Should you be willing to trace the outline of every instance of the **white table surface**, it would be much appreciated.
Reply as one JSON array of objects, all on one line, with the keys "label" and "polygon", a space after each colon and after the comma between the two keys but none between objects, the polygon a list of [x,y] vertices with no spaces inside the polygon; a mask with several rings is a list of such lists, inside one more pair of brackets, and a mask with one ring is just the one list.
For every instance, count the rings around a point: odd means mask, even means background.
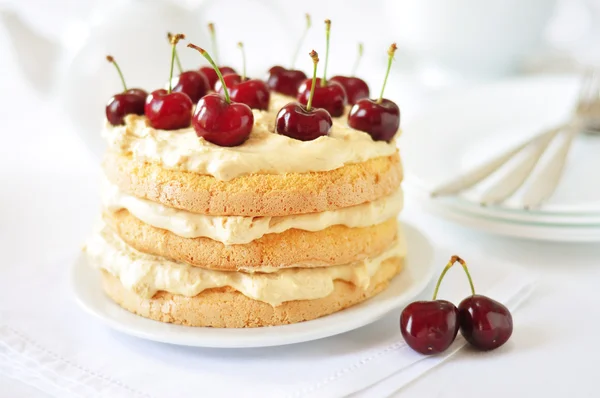
[{"label": "white table surface", "polygon": [[[596,360],[600,351],[596,342],[600,323],[600,245],[556,244],[500,238],[464,229],[421,213],[409,199],[405,215],[436,240],[466,256],[470,250],[480,250],[494,257],[519,264],[542,274],[538,288],[516,314],[514,335],[506,346],[492,353],[481,354],[467,349],[397,393],[401,397],[565,397],[591,397],[599,395],[596,383]],[[39,181],[40,177],[59,188],[77,176],[93,173],[95,163],[75,134],[60,125],[58,117],[46,103],[34,98],[34,92],[19,79],[16,69],[0,55],[0,69],[3,73],[0,82],[0,184],[2,191],[0,195],[0,248],[6,261],[18,261],[20,251],[32,244],[27,239],[34,235],[41,211],[32,212],[21,199],[36,193],[36,187],[26,184],[29,177]],[[60,225],[60,211],[45,216],[43,222],[58,226],[54,235],[34,241],[41,255],[51,264],[52,257],[69,249],[77,235],[84,233],[94,214],[77,225]],[[43,393],[12,379],[0,376],[0,397],[44,397]],[[89,197],[90,203],[81,203],[81,209],[94,208],[95,198]]]}]

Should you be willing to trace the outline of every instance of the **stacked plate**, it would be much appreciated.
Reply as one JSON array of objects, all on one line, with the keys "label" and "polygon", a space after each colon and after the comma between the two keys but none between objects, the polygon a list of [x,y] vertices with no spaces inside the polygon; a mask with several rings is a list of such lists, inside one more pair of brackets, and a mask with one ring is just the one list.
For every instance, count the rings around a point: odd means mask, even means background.
[{"label": "stacked plate", "polygon": [[519,79],[486,85],[446,95],[429,105],[426,113],[405,124],[400,145],[406,170],[405,191],[428,210],[443,217],[474,228],[505,235],[543,240],[589,242],[600,241],[600,136],[578,134],[570,150],[563,176],[552,198],[539,209],[525,210],[519,200],[519,191],[504,203],[491,206],[482,206],[478,200],[481,190],[477,188],[455,197],[431,198],[429,194],[434,188],[494,156],[567,119],[576,100],[579,80],[575,77],[537,77]]}]

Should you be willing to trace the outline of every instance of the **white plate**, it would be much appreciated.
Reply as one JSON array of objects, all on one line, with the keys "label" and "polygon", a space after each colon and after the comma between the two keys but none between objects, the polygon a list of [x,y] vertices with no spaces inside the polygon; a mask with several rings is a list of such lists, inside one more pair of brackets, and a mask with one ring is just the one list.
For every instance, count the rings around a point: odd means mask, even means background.
[{"label": "white plate", "polygon": [[462,211],[458,209],[451,209],[440,206],[434,205],[432,201],[427,202],[425,201],[420,204],[432,213],[438,215],[463,226],[501,235],[520,238],[559,242],[576,242],[583,243],[600,242],[600,226],[582,226],[576,227],[562,226],[558,227],[554,226],[546,226],[542,224],[531,224],[501,220],[488,217],[480,217],[471,213]]},{"label": "white plate", "polygon": [[310,321],[289,325],[259,328],[229,329],[192,327],[163,323],[147,319],[124,310],[103,294],[99,273],[90,267],[84,256],[80,257],[73,267],[71,280],[76,299],[83,309],[102,320],[110,327],[123,333],[150,340],[186,346],[233,348],[273,346],[298,343],[323,338],[352,330],[376,321],[389,312],[405,305],[425,288],[433,276],[433,249],[428,239],[415,228],[405,224],[404,228],[408,251],[404,270],[392,280],[388,288],[376,296],[364,302],[334,314]]},{"label": "white plate", "polygon": [[[404,126],[400,145],[406,170],[408,184],[427,191],[502,151],[567,118],[575,100],[578,83],[575,77],[536,77],[516,79],[477,87],[447,96],[428,107],[427,113]],[[553,197],[539,210],[525,211],[519,208],[519,201],[509,201],[501,206],[482,208],[470,198],[456,198],[454,202],[464,207],[478,207],[477,213],[483,212],[496,217],[506,217],[515,221],[540,222],[542,216],[551,216],[551,222],[586,224],[574,217],[600,217],[600,186],[597,182],[600,168],[600,137],[579,135],[576,139],[571,149],[563,177]]]}]

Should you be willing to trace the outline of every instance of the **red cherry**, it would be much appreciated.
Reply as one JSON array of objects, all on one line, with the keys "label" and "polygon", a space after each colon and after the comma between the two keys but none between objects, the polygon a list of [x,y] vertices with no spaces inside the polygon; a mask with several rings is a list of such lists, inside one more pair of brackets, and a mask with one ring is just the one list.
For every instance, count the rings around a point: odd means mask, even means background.
[{"label": "red cherry", "polygon": [[[223,79],[228,90],[232,101],[242,103],[248,105],[250,108],[255,109],[267,110],[269,106],[270,92],[265,82],[257,79],[243,79],[242,76],[235,74],[223,75]],[[217,82],[215,89],[219,94],[223,94],[224,92],[221,82]]]},{"label": "red cherry", "polygon": [[459,314],[459,320],[461,333],[469,343],[478,349],[484,351],[492,350],[501,346],[509,339],[512,334],[513,328],[513,322],[511,313],[506,306],[488,297],[481,295],[473,295],[464,299],[460,304],[458,308]]},{"label": "red cherry", "polygon": [[331,115],[324,109],[314,108],[313,105],[315,90],[316,72],[319,59],[316,51],[312,50],[310,54],[313,61],[313,79],[312,77],[313,89],[309,92],[309,96],[306,107],[297,102],[293,102],[286,105],[279,110],[276,120],[276,133],[296,139],[304,141],[309,141],[328,134],[332,126],[332,122]]},{"label": "red cherry", "polygon": [[172,83],[172,92],[182,92],[188,95],[193,102],[196,102],[210,91],[212,87],[209,85],[209,81],[203,73],[198,71],[187,71],[180,74]]},{"label": "red cherry", "polygon": [[[222,85],[224,97],[217,94],[209,94],[202,98],[197,104],[193,119],[193,126],[197,135],[214,144],[228,147],[240,145],[247,140],[253,128],[254,118],[251,108],[245,104],[232,102],[226,85],[220,72],[217,73]],[[191,43],[187,46],[194,49],[201,53],[209,62],[215,70],[219,70],[216,65],[208,53],[203,49]]]},{"label": "red cherry", "polygon": [[123,87],[123,92],[115,95],[109,100],[105,109],[105,113],[108,121],[113,125],[120,125],[124,124],[124,117],[129,114],[144,115],[144,102],[147,95],[145,90],[135,88],[131,89],[127,89],[124,77],[118,65],[112,56],[108,55],[106,59],[115,66],[121,80]]},{"label": "red cherry", "polygon": [[302,71],[293,69],[287,69],[281,66],[274,66],[268,70],[267,84],[271,90],[275,91],[288,96],[294,97],[298,94],[298,89],[303,80],[307,78],[306,74]]},{"label": "red cherry", "polygon": [[187,95],[181,92],[173,92],[169,93],[164,89],[154,90],[147,98],[145,106],[145,113],[151,126],[157,129],[168,130],[174,130],[189,127],[191,122],[193,103]]},{"label": "red cherry", "polygon": [[129,114],[144,115],[144,103],[146,96],[144,90],[138,89],[130,89],[123,93],[114,95],[109,101],[106,107],[106,116],[108,121],[113,125],[124,125],[124,117]]},{"label": "red cherry", "polygon": [[400,122],[400,111],[398,106],[392,101],[384,99],[382,101],[369,99],[361,99],[352,107],[348,116],[348,125],[354,129],[366,132],[375,140],[386,141],[390,141],[394,136],[398,130]]},{"label": "red cherry", "polygon": [[[313,95],[313,106],[319,108],[323,108],[327,110],[333,118],[341,116],[344,112],[347,101],[346,94],[342,85],[336,82],[332,82],[328,81],[326,75],[327,71],[329,48],[331,20],[325,20],[326,34],[326,51],[323,79],[307,79],[302,82],[298,89],[297,100],[301,103],[307,105],[310,96]],[[315,85],[314,90],[314,96],[311,92],[313,83]]]},{"label": "red cherry", "polygon": [[[346,95],[343,86],[336,82],[329,82],[324,86],[321,85],[321,79],[317,77],[316,81],[313,101],[313,105],[318,108],[324,108],[330,113],[332,117],[338,117],[343,115],[347,101],[346,100]],[[312,86],[312,79],[306,79],[301,84],[298,90],[297,100],[302,104],[306,106]]]},{"label": "red cherry", "polygon": [[[200,68],[200,72],[203,73],[208,80],[210,89],[214,89],[219,79],[214,69],[210,66],[204,66]],[[225,66],[219,68],[222,74],[223,75],[236,74],[236,71],[232,68]]]},{"label": "red cherry", "polygon": [[358,77],[334,76],[329,81],[333,81],[338,83],[342,85],[346,93],[348,104],[355,104],[359,100],[364,98],[368,98],[370,93],[369,88],[366,82]]},{"label": "red cherry", "polygon": [[348,118],[348,125],[354,129],[366,132],[370,134],[374,140],[390,141],[396,133],[400,124],[400,111],[397,105],[393,102],[383,98],[383,95],[391,67],[394,54],[397,48],[394,42],[388,50],[388,63],[383,85],[380,96],[377,100],[363,99],[358,101],[351,109]]},{"label": "red cherry", "polygon": [[297,102],[292,102],[281,108],[277,115],[276,122],[276,129],[277,133],[286,136],[303,141],[309,141],[328,134],[332,126],[332,120],[330,114],[324,109],[314,108],[309,110],[304,106]]},{"label": "red cherry", "polygon": [[400,326],[401,332],[406,342],[411,348],[420,353],[428,355],[440,353],[444,351],[451,345],[455,338],[459,329],[458,314],[458,309],[450,302],[443,300],[436,300],[432,301],[419,301],[409,304],[402,312],[400,320]]},{"label": "red cherry", "polygon": [[197,135],[212,143],[220,146],[231,147],[240,145],[247,140],[251,132],[253,126],[254,118],[252,111],[247,105],[233,102],[229,103],[221,96],[217,94],[208,94],[198,102],[192,123]]}]

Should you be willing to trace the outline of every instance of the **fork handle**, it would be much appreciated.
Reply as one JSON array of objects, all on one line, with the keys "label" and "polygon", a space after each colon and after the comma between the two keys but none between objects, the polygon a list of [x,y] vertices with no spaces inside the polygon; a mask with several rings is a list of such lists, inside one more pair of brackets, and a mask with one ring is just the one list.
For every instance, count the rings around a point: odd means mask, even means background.
[{"label": "fork handle", "polygon": [[552,196],[561,178],[566,161],[567,156],[573,140],[579,129],[577,125],[569,127],[566,131],[566,136],[560,148],[554,152],[552,158],[549,159],[540,170],[536,177],[527,188],[523,196],[522,201],[523,207],[527,209],[539,207],[545,201]]}]

